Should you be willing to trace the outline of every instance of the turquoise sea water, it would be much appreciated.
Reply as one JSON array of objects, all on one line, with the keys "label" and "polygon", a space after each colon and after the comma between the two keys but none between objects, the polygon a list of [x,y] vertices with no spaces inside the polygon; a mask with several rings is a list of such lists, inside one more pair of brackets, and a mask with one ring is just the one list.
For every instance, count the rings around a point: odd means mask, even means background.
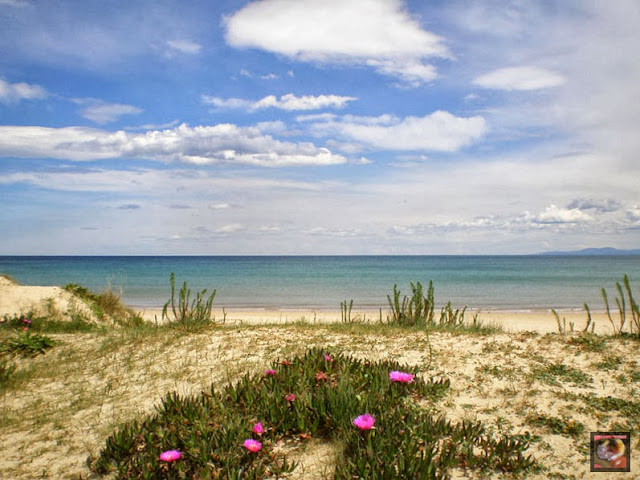
[{"label": "turquoise sea water", "polygon": [[409,293],[409,282],[421,281],[425,287],[431,279],[434,283],[436,304],[441,305],[450,300],[454,307],[511,310],[580,309],[586,301],[594,311],[603,309],[600,290],[604,286],[612,297],[615,291],[615,284],[627,272],[640,298],[640,256],[263,256],[235,256],[51,257],[0,257],[0,273],[9,274],[23,285],[63,285],[74,282],[99,293],[109,287],[121,292],[124,303],[141,308],[161,307],[170,296],[169,275],[175,271],[177,284],[187,281],[192,291],[217,288],[215,306],[233,308],[299,309],[339,309],[341,301],[354,299],[354,309],[387,307],[387,297],[396,283],[403,293]]}]

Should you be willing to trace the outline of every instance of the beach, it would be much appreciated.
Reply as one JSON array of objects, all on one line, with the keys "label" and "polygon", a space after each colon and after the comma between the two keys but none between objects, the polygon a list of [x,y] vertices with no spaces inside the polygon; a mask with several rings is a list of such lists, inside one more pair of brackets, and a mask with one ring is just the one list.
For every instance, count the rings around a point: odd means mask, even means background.
[{"label": "beach", "polygon": [[[56,341],[56,347],[42,356],[14,360],[23,373],[20,382],[0,393],[0,470],[2,478],[88,478],[87,458],[98,454],[106,439],[120,423],[148,414],[171,391],[193,396],[213,384],[224,384],[243,374],[261,372],[270,362],[303,354],[308,348],[317,347],[369,360],[392,359],[419,368],[424,376],[441,376],[451,381],[451,391],[436,408],[449,419],[482,421],[491,432],[523,433],[527,430],[538,437],[528,450],[545,469],[526,478],[602,478],[602,474],[589,473],[589,432],[633,425],[640,419],[614,406],[603,410],[600,399],[616,398],[619,405],[637,409],[635,390],[640,374],[635,341],[606,337],[603,349],[591,349],[577,333],[558,334],[557,323],[550,312],[481,311],[478,318],[485,324],[501,323],[503,330],[488,334],[435,331],[427,338],[424,331],[378,326],[379,311],[351,311],[351,322],[342,322],[340,311],[258,310],[214,309],[217,326],[189,333],[170,328],[134,329],[110,325],[101,331],[46,334]],[[0,285],[3,310],[0,315],[10,314],[31,304],[32,309],[55,307],[61,313],[65,301],[79,306],[81,300],[67,297],[54,287],[48,290],[19,286],[5,280]],[[336,453],[331,445],[314,439],[293,448],[290,455],[301,463],[290,478],[320,479]],[[579,312],[560,312],[577,329],[584,325],[585,315]],[[631,473],[616,474],[621,479],[636,478],[633,470],[640,460],[637,443],[633,444]],[[600,313],[594,315],[597,333],[606,333],[607,322]],[[452,471],[453,478],[475,478],[472,472]],[[144,311],[146,319],[161,318],[160,309]],[[551,373],[557,365],[564,365],[571,374]],[[490,478],[507,478],[496,472]],[[606,363],[613,356],[620,361]],[[0,331],[5,339],[9,332]]]}]

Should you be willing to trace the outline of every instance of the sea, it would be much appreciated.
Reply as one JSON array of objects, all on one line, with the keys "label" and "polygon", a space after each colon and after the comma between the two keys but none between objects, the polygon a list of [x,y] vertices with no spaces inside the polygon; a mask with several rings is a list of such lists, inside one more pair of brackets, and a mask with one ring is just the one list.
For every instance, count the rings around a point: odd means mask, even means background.
[{"label": "sea", "polygon": [[425,288],[433,281],[436,306],[450,302],[455,309],[467,306],[472,309],[513,311],[568,310],[582,310],[585,302],[594,311],[605,310],[600,290],[606,287],[610,300],[616,296],[616,285],[626,273],[630,278],[635,297],[640,298],[640,255],[610,256],[535,255],[531,256],[0,256],[0,273],[9,275],[23,285],[62,286],[73,282],[98,293],[110,289],[118,293],[125,304],[135,308],[161,308],[171,295],[170,274],[174,273],[178,289],[185,281],[193,293],[216,290],[214,308],[258,310],[340,310],[341,302],[353,300],[353,310],[388,308],[387,296],[392,293],[394,285],[404,294],[410,294],[412,282],[421,282]]}]

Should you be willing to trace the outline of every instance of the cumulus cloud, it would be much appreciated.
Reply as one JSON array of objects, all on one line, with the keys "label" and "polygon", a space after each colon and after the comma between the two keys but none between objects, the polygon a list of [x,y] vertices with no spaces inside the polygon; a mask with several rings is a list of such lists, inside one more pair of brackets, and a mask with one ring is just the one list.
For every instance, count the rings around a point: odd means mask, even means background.
[{"label": "cumulus cloud", "polygon": [[171,54],[178,52],[183,54],[187,54],[191,55],[198,54],[201,50],[202,46],[200,44],[187,40],[181,39],[183,40],[177,39],[179,40],[173,40],[167,41],[167,45]]},{"label": "cumulus cloud", "polygon": [[360,117],[346,116],[339,120],[332,120],[311,125],[311,130],[319,136],[332,135],[361,143],[369,147],[403,151],[429,150],[434,151],[456,151],[465,146],[469,145],[483,136],[488,129],[485,121],[481,116],[467,117],[458,117],[448,112],[442,111],[437,111],[423,117],[415,117],[411,116],[400,119],[387,115],[379,117]]},{"label": "cumulus cloud", "polygon": [[45,89],[37,85],[33,85],[21,82],[19,83],[10,83],[0,78],[0,103],[7,104],[13,104],[23,100],[27,100],[40,99],[44,98],[48,95]]},{"label": "cumulus cloud", "polygon": [[97,129],[75,127],[53,128],[42,127],[0,126],[0,156],[55,158],[81,161],[112,158],[150,159],[164,161],[176,161],[199,165],[218,163],[250,164],[260,166],[283,166],[328,165],[347,163],[346,157],[331,153],[327,148],[319,148],[310,143],[297,143],[281,141],[263,133],[258,127],[241,127],[231,124],[190,127],[183,124],[173,129],[149,131],[145,133],[134,133],[122,131],[113,132]]},{"label": "cumulus cloud", "polygon": [[289,111],[296,111],[315,110],[325,108],[341,108],[351,101],[358,100],[354,97],[333,95],[320,95],[316,96],[308,95],[299,97],[293,94],[286,94],[278,98],[272,94],[254,102],[247,100],[235,98],[230,98],[226,99],[205,95],[202,96],[202,101],[207,104],[220,108],[229,109],[236,109],[257,110],[267,108],[276,108]]},{"label": "cumulus cloud", "polygon": [[560,86],[565,82],[564,77],[554,72],[541,68],[528,66],[502,68],[489,72],[474,79],[473,83],[484,88],[504,90],[536,90]]},{"label": "cumulus cloud", "polygon": [[441,37],[423,29],[407,10],[404,3],[399,0],[304,0],[293,2],[286,0],[258,0],[246,6],[225,19],[227,42],[236,48],[258,48],[302,61],[325,63],[344,63],[369,65],[382,74],[399,78],[411,85],[418,85],[432,80],[436,75],[435,67],[424,62],[427,58],[451,56]]}]

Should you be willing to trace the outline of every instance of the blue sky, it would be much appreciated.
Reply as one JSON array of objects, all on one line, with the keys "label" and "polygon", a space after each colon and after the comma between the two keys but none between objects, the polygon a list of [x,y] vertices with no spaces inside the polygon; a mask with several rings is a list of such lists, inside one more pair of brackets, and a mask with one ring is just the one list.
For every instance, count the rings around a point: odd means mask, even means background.
[{"label": "blue sky", "polygon": [[0,144],[1,254],[513,254],[604,246],[636,249],[640,243],[640,61],[640,4],[635,0],[510,1],[506,0],[279,0],[237,1],[68,1],[0,0]]}]

